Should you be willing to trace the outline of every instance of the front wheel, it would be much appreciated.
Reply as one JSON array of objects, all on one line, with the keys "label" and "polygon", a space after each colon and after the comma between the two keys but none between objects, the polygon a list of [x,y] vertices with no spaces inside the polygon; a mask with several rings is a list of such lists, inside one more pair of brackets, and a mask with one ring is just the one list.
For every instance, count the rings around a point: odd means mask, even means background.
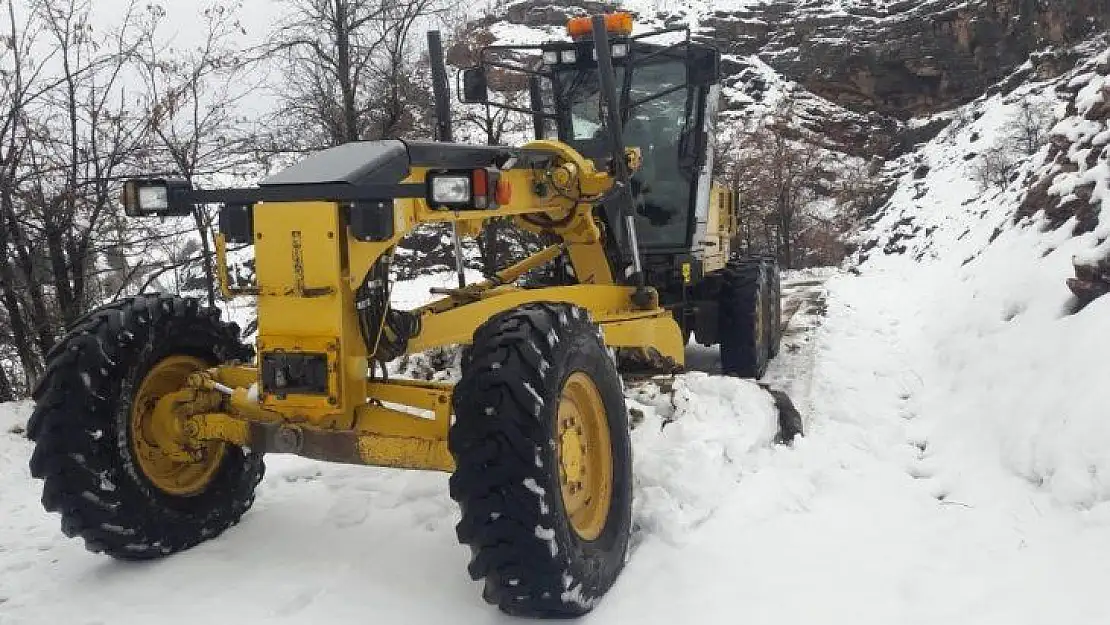
[{"label": "front wheel", "polygon": [[450,491],[463,513],[457,528],[458,540],[471,548],[470,576],[484,580],[484,598],[509,614],[553,617],[581,615],[591,610],[622,570],[630,536],[632,487],[631,448],[624,397],[615,364],[604,345],[598,328],[581,308],[560,304],[530,304],[494,317],[477,330],[464,372],[452,396],[456,418],[448,439],[457,468],[450,479]]},{"label": "front wheel", "polygon": [[28,435],[36,444],[29,466],[34,477],[43,480],[42,502],[47,511],[61,513],[64,534],[83,538],[88,549],[122,559],[150,559],[179,551],[216,536],[237,522],[250,507],[264,470],[261,455],[224,442],[190,444],[179,432],[173,416],[157,409],[159,397],[183,388],[190,373],[233,360],[250,360],[253,350],[239,342],[235,325],[220,322],[217,309],[202,309],[196,300],[157,295],[135,297],[99,309],[84,316],[48,355],[48,369],[34,394],[36,405],[28,426]]}]

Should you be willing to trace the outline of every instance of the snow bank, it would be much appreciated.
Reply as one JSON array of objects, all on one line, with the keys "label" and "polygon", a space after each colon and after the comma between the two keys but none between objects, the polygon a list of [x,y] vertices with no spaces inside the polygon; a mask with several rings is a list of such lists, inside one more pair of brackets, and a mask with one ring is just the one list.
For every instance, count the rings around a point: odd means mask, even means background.
[{"label": "snow bank", "polygon": [[0,433],[19,433],[26,425],[27,420],[34,405],[29,401],[18,401],[16,402],[0,403]]},{"label": "snow bank", "polygon": [[1062,504],[1087,508],[1110,498],[1110,419],[1106,418],[1105,393],[1110,352],[1110,300],[1100,299],[1076,315],[1066,315],[1071,295],[1064,286],[1072,256],[1086,246],[1076,238],[1060,241],[1031,229],[1006,231],[974,261],[961,268],[943,264],[931,269],[921,283],[938,296],[924,315],[938,367],[933,376],[933,408],[948,436],[971,440],[977,445],[996,450],[1004,467],[1050,493]]},{"label": "snow bank", "polygon": [[[1110,499],[1110,419],[1105,418],[1105,387],[1110,364],[1110,302],[1105,297],[1072,316],[1075,300],[1065,285],[1075,260],[1105,253],[1110,229],[1110,198],[1107,193],[1106,156],[1074,172],[1059,175],[1052,193],[1065,194],[1076,184],[1097,178],[1092,203],[1096,226],[1076,237],[1075,218],[1053,225],[1043,212],[1020,221],[1015,218],[1031,183],[1052,172],[1048,146],[1015,166],[1006,185],[983,188],[972,179],[984,155],[1000,148],[1022,104],[1050,106],[1058,116],[1078,108],[1078,115],[1064,118],[1053,131],[1060,137],[1094,136],[1090,121],[1083,119],[1104,89],[1097,75],[1081,71],[1052,82],[1027,84],[1013,93],[984,98],[955,115],[953,125],[922,149],[892,166],[904,171],[897,193],[863,237],[863,273],[899,272],[924,297],[919,316],[927,346],[920,350],[926,389],[920,409],[929,416],[948,466],[975,473],[1004,472],[1051,496],[1059,505],[1088,509]],[[989,483],[1023,497],[1023,488],[997,479]],[[1075,98],[1070,107],[1058,95]],[[1071,81],[1073,89],[1057,90]]]},{"label": "snow bank", "polygon": [[1053,505],[1052,494],[1018,478],[999,462],[998,440],[980,436],[981,416],[948,413],[946,400],[974,393],[939,385],[949,380],[934,352],[935,339],[928,318],[944,305],[945,292],[932,289],[939,274],[908,259],[891,259],[882,267],[869,265],[861,276],[834,276],[827,285],[827,315],[806,346],[775,361],[778,367],[815,363],[810,371],[794,370],[812,381],[790,391],[807,416],[807,435],[791,449],[770,450],[756,468],[721,496],[714,513],[676,547],[662,540],[639,546],[617,587],[593,616],[598,622],[673,623],[677,622],[766,624],[795,623],[1036,625],[1047,622],[1094,625],[1105,623],[1106,549],[1110,548],[1110,503],[1087,513]]},{"label": "snow bank", "polygon": [[771,397],[756,384],[743,380],[692,373],[675,377],[673,382],[648,384],[629,393],[628,401],[638,422],[632,432],[635,457],[636,494],[634,500],[634,523],[640,531],[655,535],[670,543],[681,542],[690,530],[709,518],[727,492],[735,488],[737,482],[765,460],[763,452],[768,452],[778,429],[777,414]]}]

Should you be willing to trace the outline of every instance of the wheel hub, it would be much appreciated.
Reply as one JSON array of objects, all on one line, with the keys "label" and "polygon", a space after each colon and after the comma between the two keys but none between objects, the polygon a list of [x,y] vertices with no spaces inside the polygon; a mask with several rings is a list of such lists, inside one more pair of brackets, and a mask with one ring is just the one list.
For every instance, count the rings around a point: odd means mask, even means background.
[{"label": "wheel hub", "polygon": [[573,529],[583,540],[595,540],[600,536],[607,520],[612,494],[613,464],[607,414],[596,385],[585,373],[575,372],[566,381],[559,400],[557,442],[559,462],[559,475],[562,500]]},{"label": "wheel hub", "polygon": [[156,488],[171,495],[184,496],[194,495],[204,490],[217,471],[226,451],[226,444],[220,441],[200,442],[189,440],[173,410],[174,404],[172,394],[186,387],[188,375],[208,368],[204,361],[190,356],[174,355],[159,361],[146,374],[132,400],[130,418],[130,439],[139,469]]}]

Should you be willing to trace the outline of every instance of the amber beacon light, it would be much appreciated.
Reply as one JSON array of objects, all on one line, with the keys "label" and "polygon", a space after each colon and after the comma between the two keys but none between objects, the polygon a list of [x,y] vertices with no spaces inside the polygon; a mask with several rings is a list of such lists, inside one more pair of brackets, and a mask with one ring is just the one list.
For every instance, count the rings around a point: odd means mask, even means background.
[{"label": "amber beacon light", "polygon": [[[633,19],[632,14],[625,12],[605,14],[605,23],[607,32],[611,35],[629,36],[633,29]],[[571,18],[567,23],[567,32],[574,39],[586,38],[592,35],[592,27],[591,18],[587,16]]]}]

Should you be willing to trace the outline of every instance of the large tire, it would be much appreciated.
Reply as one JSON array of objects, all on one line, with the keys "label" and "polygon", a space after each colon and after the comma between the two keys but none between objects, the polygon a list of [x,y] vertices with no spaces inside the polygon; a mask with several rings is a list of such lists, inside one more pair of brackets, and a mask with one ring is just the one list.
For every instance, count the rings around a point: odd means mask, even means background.
[{"label": "large tire", "polygon": [[[459,503],[463,516],[457,527],[458,540],[471,548],[470,577],[484,581],[483,598],[511,615],[562,617],[585,614],[607,592],[623,568],[630,534],[632,489],[631,448],[622,386],[613,360],[602,340],[599,329],[581,308],[558,304],[532,304],[493,317],[476,331],[470,359],[452,396],[456,419],[448,439],[457,468],[450,479],[450,496]],[[600,484],[609,491],[607,507],[604,493],[583,509],[572,519],[563,480],[574,471],[566,464],[566,416],[584,402],[566,400],[568,389],[592,387],[600,421],[607,426],[608,444],[600,437],[580,439],[584,467],[599,449],[610,458],[608,481],[584,478],[587,496]],[[592,522],[591,530],[582,530],[583,519]]]},{"label": "large tire", "polygon": [[770,338],[767,299],[770,295],[770,286],[766,269],[761,261],[749,262],[730,262],[723,271],[723,282],[720,294],[719,309],[719,332],[721,365],[724,374],[748,378],[760,379],[766,371],[770,353],[768,342]]},{"label": "large tire", "polygon": [[148,294],[97,309],[79,320],[48,355],[48,369],[33,395],[37,403],[28,426],[29,436],[36,444],[29,466],[33,477],[44,480],[42,503],[46,510],[62,514],[62,531],[69,537],[81,536],[89,550],[128,560],[149,559],[177,552],[216,536],[235,523],[249,509],[264,469],[261,455],[228,444],[218,443],[220,456],[207,456],[206,470],[190,474],[201,476],[197,492],[173,495],[159,488],[143,471],[144,464],[132,417],[132,404],[152,368],[171,361],[211,365],[234,360],[251,360],[253,349],[239,342],[237,325],[220,322],[218,309],[201,309],[196,300]]},{"label": "large tire", "polygon": [[689,345],[693,330],[694,322],[692,314],[687,314],[688,312],[685,306],[678,306],[672,313],[676,322],[679,326],[683,339],[683,346],[685,347]]},{"label": "large tire", "polygon": [[777,260],[773,257],[767,257],[764,262],[770,288],[770,294],[767,300],[769,311],[767,318],[771,320],[770,327],[771,331],[768,344],[769,357],[773,358],[779,354],[782,335],[782,307],[781,284],[781,275]]}]

